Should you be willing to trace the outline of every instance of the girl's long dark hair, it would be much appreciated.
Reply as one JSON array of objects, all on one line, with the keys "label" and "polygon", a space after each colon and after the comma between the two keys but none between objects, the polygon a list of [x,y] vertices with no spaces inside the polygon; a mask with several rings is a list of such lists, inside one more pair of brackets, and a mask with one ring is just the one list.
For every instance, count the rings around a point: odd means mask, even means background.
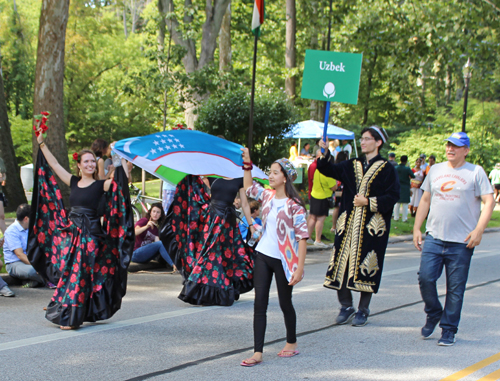
[{"label": "girl's long dark hair", "polygon": [[165,213],[163,207],[161,203],[153,203],[151,206],[151,207],[147,213],[146,216],[146,217],[149,221],[151,217],[151,212],[154,207],[156,207],[160,209],[161,210],[161,214],[159,219],[158,221],[158,225],[161,226],[165,218]]},{"label": "girl's long dark hair", "polygon": [[109,143],[105,140],[98,138],[92,143],[91,150],[95,153],[96,157],[102,158],[106,151],[109,145]]},{"label": "girl's long dark hair", "polygon": [[346,151],[342,151],[338,153],[336,158],[335,160],[335,164],[338,164],[349,159],[348,158]]},{"label": "girl's long dark hair", "polygon": [[296,189],[293,184],[293,182],[284,168],[280,165],[280,168],[286,179],[285,188],[285,193],[287,197],[293,200],[300,205],[305,208],[305,204],[303,200],[301,198],[298,191]]}]

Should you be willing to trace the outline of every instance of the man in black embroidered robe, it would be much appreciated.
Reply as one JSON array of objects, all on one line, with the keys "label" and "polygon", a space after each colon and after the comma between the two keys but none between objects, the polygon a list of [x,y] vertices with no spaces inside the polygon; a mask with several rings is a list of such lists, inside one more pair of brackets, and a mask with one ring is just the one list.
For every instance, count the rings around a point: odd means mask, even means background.
[{"label": "man in black embroidered robe", "polygon": [[[372,294],[378,291],[380,284],[384,258],[389,235],[391,217],[394,205],[399,199],[400,188],[398,177],[393,165],[379,155],[379,151],[388,138],[384,129],[376,126],[363,129],[361,140],[361,149],[365,156],[336,164],[329,163],[328,144],[321,140],[320,146],[325,149],[325,156],[317,160],[317,168],[323,175],[335,178],[343,183],[344,187],[339,214],[336,226],[336,234],[334,247],[324,284],[325,287],[338,290],[338,294],[341,310],[336,320],[338,325],[348,323],[353,317],[352,326],[364,326],[367,322]],[[351,290],[361,292],[357,314],[353,306]]]}]

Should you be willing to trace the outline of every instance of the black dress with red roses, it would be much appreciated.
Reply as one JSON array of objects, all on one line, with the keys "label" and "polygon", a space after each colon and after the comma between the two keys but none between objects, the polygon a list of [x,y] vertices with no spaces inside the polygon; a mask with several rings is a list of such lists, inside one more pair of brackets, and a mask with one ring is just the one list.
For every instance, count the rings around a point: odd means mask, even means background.
[{"label": "black dress with red roses", "polygon": [[[41,151],[39,151],[35,176],[28,243],[28,257],[32,265],[43,278],[58,285],[47,308],[46,318],[57,325],[79,327],[84,321],[93,322],[110,318],[121,306],[121,301],[126,292],[127,270],[133,250],[134,240],[133,218],[131,212],[126,176],[122,168],[118,167],[109,191],[105,193],[102,189],[103,182],[96,182],[84,189],[77,187],[78,178],[73,177],[71,181],[72,189],[70,200],[80,205],[72,207],[69,214],[64,207],[60,191],[54,176]],[[96,210],[99,200],[89,199],[85,201],[89,194],[104,194],[106,205],[102,227]],[[82,207],[82,202],[89,204]]]},{"label": "black dress with red roses", "polygon": [[231,306],[240,294],[253,290],[253,251],[243,241],[236,219],[236,214],[233,204],[236,194],[242,186],[242,179],[225,180],[221,179],[212,180],[211,197],[205,192],[202,180],[196,176],[188,176],[177,185],[174,201],[170,208],[170,221],[172,232],[172,240],[176,241],[176,245],[166,245],[176,251],[176,264],[184,279],[184,285],[179,297],[183,301],[196,305],[210,305]]}]

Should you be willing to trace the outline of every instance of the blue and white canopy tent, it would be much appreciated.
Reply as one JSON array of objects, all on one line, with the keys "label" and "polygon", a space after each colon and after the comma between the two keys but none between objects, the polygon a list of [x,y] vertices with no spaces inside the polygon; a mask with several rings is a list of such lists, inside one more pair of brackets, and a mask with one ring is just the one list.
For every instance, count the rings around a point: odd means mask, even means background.
[{"label": "blue and white canopy tent", "polygon": [[[311,120],[300,122],[294,125],[292,131],[285,136],[288,138],[292,138],[299,139],[298,147],[301,147],[300,139],[319,139],[323,137],[324,128],[324,124],[325,123]],[[329,139],[350,140],[354,140],[355,136],[354,132],[349,131],[334,125],[329,124],[327,130],[327,136]],[[357,148],[355,142],[353,142],[354,147],[357,158],[358,155]]]},{"label": "blue and white canopy tent", "polygon": [[[129,138],[118,141],[112,149],[115,153],[155,176],[171,184],[176,185],[188,174],[204,176],[215,176],[231,178],[238,178],[243,176],[243,160],[241,154],[241,145],[199,131],[185,130],[174,130],[161,132],[145,136]],[[252,176],[257,180],[266,181],[269,177],[255,165],[252,170]]]}]

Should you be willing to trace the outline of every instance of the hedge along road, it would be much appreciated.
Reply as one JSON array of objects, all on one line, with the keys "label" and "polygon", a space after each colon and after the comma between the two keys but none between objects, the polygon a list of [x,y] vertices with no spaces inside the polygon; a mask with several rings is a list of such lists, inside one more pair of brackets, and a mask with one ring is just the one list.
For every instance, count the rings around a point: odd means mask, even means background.
[{"label": "hedge along road", "polygon": [[[176,275],[146,273],[130,274],[128,291],[121,310],[109,321],[86,325],[78,331],[62,331],[44,319],[42,307],[50,300],[51,290],[15,288],[16,298],[0,298],[0,344],[2,374],[10,380],[52,379],[161,380],[233,380],[247,378],[271,380],[294,379],[350,380],[439,380],[456,374],[455,379],[476,380],[500,369],[500,361],[494,361],[500,351],[499,344],[500,329],[496,327],[500,281],[500,254],[496,249],[500,243],[500,235],[487,233],[474,255],[457,342],[453,347],[437,347],[438,331],[428,340],[420,339],[420,328],[425,321],[417,280],[419,254],[409,241],[388,246],[381,291],[373,298],[369,323],[366,327],[338,326],[332,325],[339,307],[335,292],[321,286],[329,258],[329,251],[308,253],[305,278],[294,290],[294,303],[297,311],[300,355],[289,359],[278,358],[276,354],[283,346],[285,334],[283,320],[274,290],[269,306],[264,363],[252,368],[238,366],[241,360],[250,356],[253,342],[252,324],[253,294],[244,295],[233,307],[191,307],[175,298],[180,290],[180,277]],[[445,282],[441,279],[439,290],[443,295]]]}]

